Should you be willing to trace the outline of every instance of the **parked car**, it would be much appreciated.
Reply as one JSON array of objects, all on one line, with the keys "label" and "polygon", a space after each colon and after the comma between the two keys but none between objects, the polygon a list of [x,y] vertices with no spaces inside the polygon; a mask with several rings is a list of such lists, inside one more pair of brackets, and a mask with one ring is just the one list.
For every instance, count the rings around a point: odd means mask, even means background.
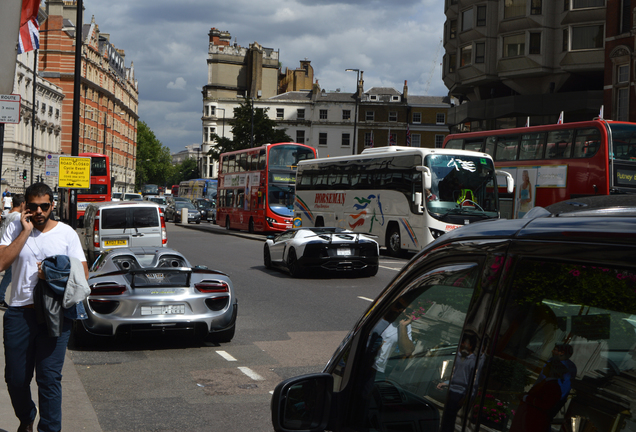
[{"label": "parked car", "polygon": [[267,268],[276,267],[286,268],[293,277],[298,277],[308,275],[318,270],[340,275],[371,276],[376,275],[378,270],[379,248],[378,243],[370,236],[338,228],[315,227],[317,228],[301,228],[291,229],[277,235],[268,236],[264,246],[264,263]]},{"label": "parked car", "polygon": [[202,220],[208,221],[209,222],[216,223],[216,208],[215,201],[203,198],[200,198],[193,200],[193,203],[198,210],[200,211]]},{"label": "parked car", "polygon": [[81,241],[89,263],[93,262],[101,253],[109,249],[143,246],[156,247],[163,247],[167,245],[167,234],[164,217],[156,204],[147,202],[127,201],[112,202],[105,202],[89,203],[86,209],[84,219],[84,227],[80,232]]},{"label": "parked car", "polygon": [[142,201],[143,199],[142,195],[138,193],[125,193],[123,196],[123,201],[133,201],[137,200],[138,201]]},{"label": "parked car", "polygon": [[165,213],[165,210],[168,205],[167,199],[163,196],[153,195],[147,195],[143,197],[143,200],[146,201],[152,202],[158,205],[161,210]]},{"label": "parked car", "polygon": [[181,213],[183,208],[187,209],[188,215],[188,219],[187,224],[192,222],[200,224],[201,220],[201,214],[194,206],[191,201],[176,201],[166,207],[165,216],[167,220],[177,223],[181,223]]},{"label": "parked car", "polygon": [[231,280],[225,273],[199,266],[192,266],[186,258],[176,250],[168,248],[141,247],[114,249],[103,253],[90,269],[89,285],[91,292],[84,304],[89,319],[75,321],[74,333],[76,341],[87,342],[91,335],[112,336],[124,333],[155,331],[159,332],[182,331],[194,331],[196,335],[217,342],[230,342],[234,336],[238,303]]},{"label": "parked car", "polygon": [[122,197],[122,193],[120,192],[113,192],[111,195],[111,200],[114,201],[120,201]]},{"label": "parked car", "polygon": [[277,385],[272,398],[272,420],[275,431],[395,431],[496,430],[537,431],[558,429],[608,431],[618,424],[618,430],[630,430],[636,422],[636,410],[622,408],[636,406],[636,394],[631,390],[636,362],[636,196],[622,195],[579,199],[531,210],[524,219],[486,221],[468,225],[442,235],[416,255],[380,294],[354,326],[321,373],[288,379]]}]

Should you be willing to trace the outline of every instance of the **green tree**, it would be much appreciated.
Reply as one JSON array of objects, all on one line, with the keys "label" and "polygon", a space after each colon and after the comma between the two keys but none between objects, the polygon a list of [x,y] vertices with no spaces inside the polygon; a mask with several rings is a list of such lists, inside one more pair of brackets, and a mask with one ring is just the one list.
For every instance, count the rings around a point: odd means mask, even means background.
[{"label": "green tree", "polygon": [[172,161],[170,150],[161,143],[145,122],[139,120],[137,132],[137,148],[136,179],[135,186],[138,191],[143,184],[148,184],[167,185],[170,178],[173,172]]},{"label": "green tree", "polygon": [[[286,129],[276,129],[277,123],[269,118],[267,114],[268,108],[257,108],[253,110],[253,103],[251,99],[246,99],[244,103],[234,109],[233,119],[229,121],[231,128],[233,139],[212,134],[212,137],[216,144],[208,153],[217,161],[221,153],[255,147],[268,143],[288,142],[293,140],[286,133]],[[253,144],[252,141],[252,114],[253,116]]]},{"label": "green tree", "polygon": [[201,177],[196,159],[192,158],[188,158],[173,167],[173,171],[169,178],[169,185],[178,185],[182,181],[199,178]]}]

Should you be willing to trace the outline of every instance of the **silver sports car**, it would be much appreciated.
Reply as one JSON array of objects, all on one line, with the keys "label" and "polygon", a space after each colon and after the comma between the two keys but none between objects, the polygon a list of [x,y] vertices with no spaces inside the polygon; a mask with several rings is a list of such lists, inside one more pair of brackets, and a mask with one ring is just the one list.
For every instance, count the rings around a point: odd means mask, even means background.
[{"label": "silver sports car", "polygon": [[269,236],[264,245],[264,263],[267,268],[275,266],[287,268],[293,277],[307,276],[318,271],[340,276],[373,276],[377,274],[378,268],[379,248],[378,244],[371,236],[338,228],[315,227],[291,229],[275,236]]},{"label": "silver sports car", "polygon": [[101,254],[91,267],[88,283],[92,294],[83,302],[89,319],[75,322],[75,338],[80,344],[92,335],[112,336],[130,332],[189,330],[202,337],[215,342],[228,342],[234,337],[237,312],[237,299],[230,278],[224,273],[198,266],[192,266],[182,254],[173,249],[165,248],[138,247],[112,249]]}]

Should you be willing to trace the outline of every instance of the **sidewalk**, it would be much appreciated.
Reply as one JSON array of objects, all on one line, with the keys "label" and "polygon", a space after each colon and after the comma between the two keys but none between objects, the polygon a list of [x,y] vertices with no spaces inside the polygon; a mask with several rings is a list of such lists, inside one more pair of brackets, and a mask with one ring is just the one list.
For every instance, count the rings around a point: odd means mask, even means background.
[{"label": "sidewalk", "polygon": [[[66,432],[78,432],[82,431],[101,432],[101,428],[96,415],[73,363],[67,352],[63,369],[62,386],[63,392],[62,413],[63,417],[62,424],[62,430]],[[4,368],[5,364],[4,351],[4,345],[0,341],[0,372],[2,376],[0,380],[0,432],[16,432],[19,426],[19,422],[14,413],[4,378]],[[37,387],[34,376],[31,386],[33,398],[37,406]],[[5,310],[0,310],[0,336],[2,332],[2,324]],[[35,427],[40,417],[36,417]]]}]

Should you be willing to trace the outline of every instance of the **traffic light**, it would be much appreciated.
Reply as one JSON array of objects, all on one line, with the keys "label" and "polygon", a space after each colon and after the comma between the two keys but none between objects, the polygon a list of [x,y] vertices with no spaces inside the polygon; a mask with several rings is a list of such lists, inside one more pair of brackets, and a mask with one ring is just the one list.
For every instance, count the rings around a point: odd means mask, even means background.
[{"label": "traffic light", "polygon": [[22,177],[25,182],[27,179],[27,170],[25,169],[24,168]]}]

